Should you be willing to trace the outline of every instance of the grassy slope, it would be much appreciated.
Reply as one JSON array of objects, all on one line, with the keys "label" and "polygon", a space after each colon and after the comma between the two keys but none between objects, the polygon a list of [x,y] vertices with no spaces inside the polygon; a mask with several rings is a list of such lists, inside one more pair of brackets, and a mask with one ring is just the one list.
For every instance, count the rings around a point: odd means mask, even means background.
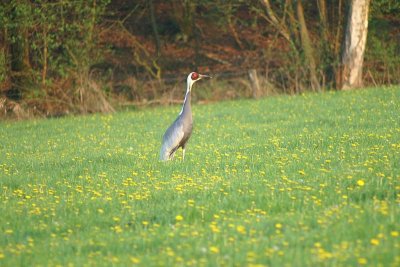
[{"label": "grassy slope", "polygon": [[400,136],[400,91],[398,87],[288,97],[282,96],[256,101],[245,100],[194,107],[195,131],[189,145],[185,162],[178,160],[164,164],[157,161],[162,133],[179,111],[180,107],[158,108],[135,112],[22,122],[0,124],[0,265],[96,264],[100,265],[137,263],[144,266],[181,264],[188,265],[231,265],[260,264],[278,266],[287,264],[311,266],[317,264],[340,265],[372,264],[399,265],[399,224]]}]

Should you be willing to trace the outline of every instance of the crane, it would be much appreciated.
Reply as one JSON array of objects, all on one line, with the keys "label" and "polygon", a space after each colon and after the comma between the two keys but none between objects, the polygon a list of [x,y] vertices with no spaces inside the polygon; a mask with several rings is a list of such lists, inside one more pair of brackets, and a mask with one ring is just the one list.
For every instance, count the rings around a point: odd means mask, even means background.
[{"label": "crane", "polygon": [[172,160],[176,151],[180,148],[182,148],[182,159],[184,161],[186,144],[191,136],[193,128],[193,121],[191,107],[191,90],[194,83],[204,78],[211,78],[211,76],[199,74],[196,72],[191,72],[187,78],[187,89],[182,108],[178,116],[175,120],[167,130],[163,136],[162,144],[160,154],[160,160],[164,161],[168,160]]}]

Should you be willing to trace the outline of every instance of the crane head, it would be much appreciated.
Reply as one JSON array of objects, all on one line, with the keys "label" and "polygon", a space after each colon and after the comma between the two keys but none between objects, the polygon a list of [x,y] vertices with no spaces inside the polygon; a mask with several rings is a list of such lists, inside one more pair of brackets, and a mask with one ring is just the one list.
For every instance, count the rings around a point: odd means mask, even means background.
[{"label": "crane head", "polygon": [[202,79],[203,78],[212,78],[211,76],[207,75],[200,74],[196,72],[191,72],[188,76],[187,81],[188,87],[190,91],[192,85],[197,81]]}]

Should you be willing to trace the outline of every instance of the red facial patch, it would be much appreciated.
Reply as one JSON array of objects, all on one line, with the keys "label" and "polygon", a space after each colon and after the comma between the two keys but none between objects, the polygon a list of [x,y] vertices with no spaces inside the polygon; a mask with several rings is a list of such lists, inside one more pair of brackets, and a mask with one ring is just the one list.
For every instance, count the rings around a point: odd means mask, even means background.
[{"label": "red facial patch", "polygon": [[199,78],[199,74],[195,72],[193,72],[191,76],[192,81],[193,80],[197,80]]}]

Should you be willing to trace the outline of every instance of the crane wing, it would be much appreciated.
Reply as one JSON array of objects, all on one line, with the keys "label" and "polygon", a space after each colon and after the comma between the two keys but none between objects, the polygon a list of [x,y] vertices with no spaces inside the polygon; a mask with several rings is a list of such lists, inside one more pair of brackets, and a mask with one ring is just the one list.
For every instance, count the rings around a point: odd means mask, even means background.
[{"label": "crane wing", "polygon": [[167,130],[164,135],[163,138],[160,156],[161,161],[162,160],[166,160],[170,159],[171,154],[177,149],[180,143],[184,136],[184,129],[183,124],[180,120],[176,120]]}]

